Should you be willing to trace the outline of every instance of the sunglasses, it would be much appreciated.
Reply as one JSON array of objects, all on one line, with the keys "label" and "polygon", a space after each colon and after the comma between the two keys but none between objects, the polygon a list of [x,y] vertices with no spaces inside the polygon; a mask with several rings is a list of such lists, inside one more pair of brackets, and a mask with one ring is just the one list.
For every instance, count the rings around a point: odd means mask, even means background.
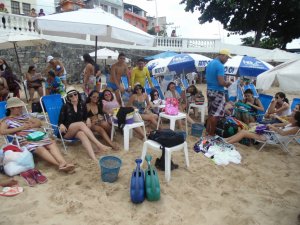
[{"label": "sunglasses", "polygon": [[154,96],[158,96],[157,92],[155,95],[154,93]]},{"label": "sunglasses", "polygon": [[73,93],[75,94],[70,94],[69,93],[68,98],[72,98],[73,96],[77,96],[77,93]]},{"label": "sunglasses", "polygon": [[97,98],[98,100],[99,96],[92,96],[92,98]]},{"label": "sunglasses", "polygon": [[278,96],[276,96],[275,99],[278,99]]}]

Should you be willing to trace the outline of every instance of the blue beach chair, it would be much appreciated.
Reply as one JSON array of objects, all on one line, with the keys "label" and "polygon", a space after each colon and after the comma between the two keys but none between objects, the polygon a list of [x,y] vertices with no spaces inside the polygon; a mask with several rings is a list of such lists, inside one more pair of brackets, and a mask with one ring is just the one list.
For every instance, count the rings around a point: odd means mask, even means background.
[{"label": "blue beach chair", "polygon": [[179,95],[181,95],[182,91],[182,90],[180,86],[176,86],[175,88]]},{"label": "blue beach chair", "polygon": [[0,119],[3,119],[6,115],[6,101],[1,101],[0,104]]},{"label": "blue beach chair", "polygon": [[297,104],[300,104],[300,98],[294,98],[291,105],[291,110],[293,110]]},{"label": "blue beach chair", "polygon": [[121,78],[122,84],[123,84],[125,89],[128,89],[129,87],[129,82],[126,76],[121,76]]},{"label": "blue beach chair", "polygon": [[259,94],[259,98],[264,108],[264,111],[258,111],[258,117],[257,122],[261,122],[263,118],[263,117],[267,111],[270,104],[273,98],[274,97],[269,95],[263,94]]}]

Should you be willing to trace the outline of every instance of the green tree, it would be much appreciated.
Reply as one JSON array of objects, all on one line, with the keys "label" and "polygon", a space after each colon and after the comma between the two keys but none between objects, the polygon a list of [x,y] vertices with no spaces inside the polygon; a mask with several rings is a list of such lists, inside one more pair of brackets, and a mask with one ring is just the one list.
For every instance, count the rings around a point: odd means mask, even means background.
[{"label": "green tree", "polygon": [[254,46],[258,47],[262,37],[276,38],[280,43],[281,48],[286,49],[286,44],[296,38],[300,37],[300,0],[239,0],[241,1],[233,0],[182,0],[180,4],[186,4],[185,11],[189,11],[194,12],[195,10],[200,12],[199,22],[202,24],[206,22],[211,22],[214,18],[223,24],[224,28],[234,34],[238,34],[242,35],[252,31],[256,32],[255,33]]},{"label": "green tree", "polygon": [[[280,48],[281,46],[281,44],[279,40],[275,38],[263,37],[260,41],[258,47],[268,49]],[[254,41],[255,41],[253,37],[244,37],[246,38],[241,38],[242,44],[242,45],[247,46],[254,46]]]}]

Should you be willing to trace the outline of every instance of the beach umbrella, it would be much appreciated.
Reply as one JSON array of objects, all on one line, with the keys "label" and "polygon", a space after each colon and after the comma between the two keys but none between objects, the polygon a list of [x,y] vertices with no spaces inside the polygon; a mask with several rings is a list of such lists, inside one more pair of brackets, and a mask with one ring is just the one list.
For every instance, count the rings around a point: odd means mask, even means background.
[{"label": "beach umbrella", "polygon": [[164,52],[154,55],[143,58],[148,61],[151,60],[163,58],[166,58],[171,57],[178,54],[178,53],[170,51],[165,51],[167,52]]},{"label": "beach umbrella", "polygon": [[300,89],[300,76],[299,72],[300,64],[300,59],[294,59],[279,65],[257,76],[256,87],[259,89],[266,90],[270,89],[271,86],[277,83],[278,83],[281,90],[287,92],[295,92],[299,93]]},{"label": "beach umbrella", "polygon": [[[199,54],[195,54],[183,53],[182,54],[178,54],[171,57],[166,58],[162,59],[156,59],[158,60],[152,62],[148,62],[148,65],[153,68],[152,69],[150,68],[152,72],[153,75],[162,75],[168,73],[173,74],[177,74],[186,73],[204,70],[204,69],[211,60],[212,59]],[[154,67],[152,66],[155,65]]]},{"label": "beach umbrella", "polygon": [[[95,52],[97,49],[97,45],[98,37],[103,42],[128,44],[149,46],[153,46],[154,41],[154,37],[145,32],[110,13],[106,12],[100,8],[96,8],[94,9],[81,9],[74,11],[50,15],[37,18],[37,27],[43,34],[76,38],[87,38],[93,36],[95,37]],[[95,62],[97,57],[95,53]]]},{"label": "beach umbrella", "polygon": [[248,76],[252,77],[256,77],[260,74],[274,67],[268,63],[249,56],[239,56],[239,55],[231,58],[224,64],[225,68],[225,74],[228,75]]},{"label": "beach umbrella", "polygon": [[289,61],[293,59],[300,59],[300,55],[295,53],[292,53],[276,48],[272,50],[269,50],[268,52],[257,57],[257,59],[262,60],[266,62],[276,62],[280,63]]}]

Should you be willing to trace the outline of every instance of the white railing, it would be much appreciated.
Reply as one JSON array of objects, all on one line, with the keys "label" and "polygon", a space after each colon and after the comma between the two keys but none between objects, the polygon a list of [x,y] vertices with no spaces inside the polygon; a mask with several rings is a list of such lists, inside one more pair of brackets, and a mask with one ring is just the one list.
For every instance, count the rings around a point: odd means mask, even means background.
[{"label": "white railing", "polygon": [[0,12],[0,19],[1,17],[0,24],[0,28],[1,32],[10,32],[10,31],[14,32],[18,32],[22,33],[27,32],[32,32],[36,33],[37,31],[36,29],[35,18],[27,16],[13,14],[3,13]]}]

